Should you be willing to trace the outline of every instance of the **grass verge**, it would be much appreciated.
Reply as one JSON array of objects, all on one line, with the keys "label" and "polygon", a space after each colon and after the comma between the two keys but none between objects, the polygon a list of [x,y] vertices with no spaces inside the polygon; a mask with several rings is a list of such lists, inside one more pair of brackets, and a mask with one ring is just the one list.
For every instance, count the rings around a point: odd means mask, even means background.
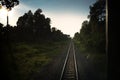
[{"label": "grass verge", "polygon": [[79,52],[79,54],[80,54],[86,57],[86,61],[88,61],[88,64],[92,65],[94,70],[94,74],[95,72],[96,74],[99,79],[100,80],[107,80],[107,54],[106,53],[102,53],[95,51],[90,51],[86,49],[85,48],[82,44],[79,43],[81,42],[76,41],[78,42],[74,41],[75,45]]},{"label": "grass verge", "polygon": [[17,76],[16,77],[20,76],[19,77],[20,79],[18,80],[32,80],[32,75],[34,75],[38,73],[39,73],[39,72],[42,68],[43,67],[51,62],[54,57],[59,54],[60,54],[63,48],[63,46],[67,44],[67,42],[63,41],[59,42],[55,42],[51,43],[52,42],[42,43],[18,43],[12,44],[12,52],[14,59],[14,61],[13,61],[15,64],[17,69],[15,70],[17,71],[11,71],[11,73],[15,72],[19,75]]}]

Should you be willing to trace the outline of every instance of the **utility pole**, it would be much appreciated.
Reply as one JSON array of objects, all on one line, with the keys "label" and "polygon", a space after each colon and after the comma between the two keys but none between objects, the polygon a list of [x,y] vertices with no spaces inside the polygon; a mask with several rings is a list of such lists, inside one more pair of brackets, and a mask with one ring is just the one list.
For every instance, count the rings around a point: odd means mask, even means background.
[{"label": "utility pole", "polygon": [[7,27],[9,25],[9,21],[8,12],[7,15]]},{"label": "utility pole", "polygon": [[108,1],[106,0],[106,52],[108,55]]}]

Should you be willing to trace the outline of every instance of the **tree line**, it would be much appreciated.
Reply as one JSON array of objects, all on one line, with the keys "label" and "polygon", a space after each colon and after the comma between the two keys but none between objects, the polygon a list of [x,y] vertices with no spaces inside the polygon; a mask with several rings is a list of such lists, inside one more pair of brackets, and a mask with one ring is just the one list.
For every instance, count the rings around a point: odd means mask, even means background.
[{"label": "tree line", "polygon": [[63,34],[64,33],[60,31],[62,30],[59,30],[54,27],[51,28],[50,22],[51,24],[51,20],[50,18],[46,18],[44,14],[42,14],[42,10],[41,9],[37,9],[33,14],[31,10],[30,10],[22,16],[18,18],[17,25],[18,26],[13,26],[15,27],[9,25],[5,26],[3,26],[0,22],[0,34],[2,37],[2,39],[9,40],[12,42],[34,42],[47,41],[45,40],[50,41],[58,41],[65,40],[69,38],[69,35]]},{"label": "tree line", "polygon": [[79,42],[81,47],[89,51],[94,51],[106,53],[105,52],[106,46],[105,48],[106,42],[106,7],[105,3],[106,4],[105,0],[100,0],[96,1],[93,5],[90,6],[90,12],[88,16],[89,20],[90,21],[85,20],[84,22],[83,20],[82,27],[80,30],[80,32],[75,33],[74,38],[75,40]]}]

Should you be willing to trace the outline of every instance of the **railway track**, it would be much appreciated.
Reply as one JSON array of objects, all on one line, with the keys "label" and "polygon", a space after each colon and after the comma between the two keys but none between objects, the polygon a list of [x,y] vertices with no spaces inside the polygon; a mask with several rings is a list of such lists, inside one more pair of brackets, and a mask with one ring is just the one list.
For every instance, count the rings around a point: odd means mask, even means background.
[{"label": "railway track", "polygon": [[78,80],[78,74],[77,69],[76,58],[75,54],[74,45],[72,41],[69,46],[69,47],[66,57],[63,67],[60,78],[60,80]]}]

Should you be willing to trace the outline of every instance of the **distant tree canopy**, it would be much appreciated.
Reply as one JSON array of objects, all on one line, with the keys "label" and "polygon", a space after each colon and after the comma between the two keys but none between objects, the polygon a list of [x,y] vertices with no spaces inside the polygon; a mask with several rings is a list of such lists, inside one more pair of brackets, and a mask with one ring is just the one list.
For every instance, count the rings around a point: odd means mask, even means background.
[{"label": "distant tree canopy", "polygon": [[100,0],[96,1],[91,7],[90,5],[90,14],[88,16],[89,20],[90,19],[89,21],[85,21],[82,23],[82,27],[79,33],[77,32],[74,37],[75,40],[80,41],[80,45],[86,49],[87,50],[92,50],[100,52],[104,52],[103,53],[105,52],[105,41],[106,43],[105,38],[106,40],[105,35],[105,30],[106,32],[105,28],[106,29],[105,23],[106,19],[106,7],[105,5],[106,1],[104,0]]},{"label": "distant tree canopy", "polygon": [[43,13],[42,15],[42,11],[41,9],[37,9],[33,14],[31,10],[30,10],[22,16],[19,17],[17,22],[17,26],[11,27],[13,26],[9,26],[11,25],[2,28],[2,24],[0,24],[0,26],[3,30],[4,35],[3,33],[4,36],[6,32],[10,34],[7,35],[9,35],[9,39],[14,42],[18,41],[22,42],[20,41],[35,42],[44,41],[48,40],[51,41],[49,40],[58,41],[65,40],[69,38],[69,35],[67,35],[63,34],[60,30],[57,30],[56,27],[54,31],[53,28],[51,28],[50,22],[51,24],[51,19],[47,17],[47,19]]},{"label": "distant tree canopy", "polygon": [[1,2],[0,7],[0,9],[3,5],[4,6],[9,10],[10,10],[15,6],[19,4],[19,0],[0,0],[0,4]]}]

